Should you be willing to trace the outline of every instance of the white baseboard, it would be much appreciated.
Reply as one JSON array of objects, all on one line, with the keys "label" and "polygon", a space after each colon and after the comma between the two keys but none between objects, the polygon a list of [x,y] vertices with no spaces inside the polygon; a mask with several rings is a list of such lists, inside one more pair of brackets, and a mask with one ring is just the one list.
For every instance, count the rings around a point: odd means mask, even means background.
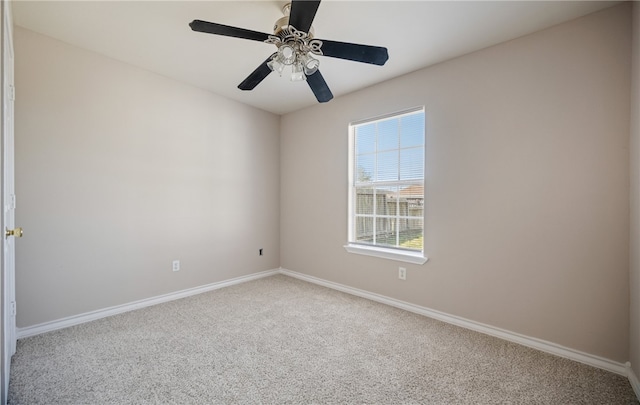
[{"label": "white baseboard", "polygon": [[640,381],[639,381],[637,376],[634,372],[629,362],[626,363],[627,371],[627,375],[631,385],[639,401],[640,401]]},{"label": "white baseboard", "polygon": [[[445,313],[366,291],[281,268],[279,273],[357,296],[392,306],[465,328],[510,341],[545,352],[625,376],[627,376],[628,370],[624,364],[559,345],[554,343],[531,337]],[[638,394],[637,386],[633,386]]]},{"label": "white baseboard", "polygon": [[36,335],[88,322],[110,316],[146,307],[183,298],[202,293],[270,276],[278,274],[280,270],[274,269],[235,278],[166,294],[111,307],[64,318],[27,327],[21,328],[17,328],[17,339]]}]

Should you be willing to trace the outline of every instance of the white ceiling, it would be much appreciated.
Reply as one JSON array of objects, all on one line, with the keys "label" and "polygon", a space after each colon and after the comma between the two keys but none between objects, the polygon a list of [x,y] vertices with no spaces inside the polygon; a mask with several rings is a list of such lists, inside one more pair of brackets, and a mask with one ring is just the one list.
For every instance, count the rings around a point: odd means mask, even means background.
[{"label": "white ceiling", "polygon": [[[274,46],[254,41],[193,32],[188,25],[194,18],[269,33],[274,22],[283,15],[281,10],[286,1],[18,1],[13,2],[14,21],[18,25],[63,41],[210,91],[223,96],[278,114],[288,113],[317,103],[307,83],[289,82],[287,75],[270,74],[254,91],[241,91],[236,86],[275,50]],[[390,60],[382,67],[320,56],[320,69],[335,97],[480,49],[558,24],[619,3],[610,1],[353,1],[326,0],[321,3],[313,24],[317,38],[388,47]]]}]

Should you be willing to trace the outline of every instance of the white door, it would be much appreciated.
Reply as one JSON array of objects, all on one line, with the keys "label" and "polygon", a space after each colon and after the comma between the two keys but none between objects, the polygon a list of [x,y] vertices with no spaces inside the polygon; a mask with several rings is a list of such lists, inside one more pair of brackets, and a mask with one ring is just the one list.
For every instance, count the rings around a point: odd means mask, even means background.
[{"label": "white door", "polygon": [[14,82],[14,60],[12,34],[13,28],[9,1],[2,1],[2,126],[2,177],[2,201],[4,209],[4,214],[1,222],[3,226],[0,230],[4,243],[2,266],[2,386],[1,404],[5,404],[7,399],[11,358],[16,349],[16,323],[15,284],[15,238],[22,236],[22,230],[15,227],[14,218],[16,198],[14,184],[14,101],[15,97]]}]

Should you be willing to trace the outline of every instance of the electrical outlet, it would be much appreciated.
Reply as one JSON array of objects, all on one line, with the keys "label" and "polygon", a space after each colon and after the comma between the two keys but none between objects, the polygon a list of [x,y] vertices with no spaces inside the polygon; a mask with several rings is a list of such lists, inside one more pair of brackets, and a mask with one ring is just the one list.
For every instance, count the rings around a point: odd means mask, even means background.
[{"label": "electrical outlet", "polygon": [[172,268],[174,272],[175,272],[180,270],[180,261],[178,260],[174,260],[172,263]]},{"label": "electrical outlet", "polygon": [[406,280],[406,268],[400,267],[399,266],[398,278],[402,280]]}]

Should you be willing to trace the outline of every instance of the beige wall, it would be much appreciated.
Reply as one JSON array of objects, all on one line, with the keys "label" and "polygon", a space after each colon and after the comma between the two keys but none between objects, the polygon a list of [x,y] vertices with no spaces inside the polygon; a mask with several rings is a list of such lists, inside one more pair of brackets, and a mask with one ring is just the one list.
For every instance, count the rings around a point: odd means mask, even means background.
[{"label": "beige wall", "polygon": [[[17,247],[17,279],[18,327],[23,327],[124,303],[279,267],[279,117],[22,29],[16,27],[16,141],[17,223],[26,230]],[[171,266],[172,259],[181,259],[182,271],[173,273]],[[264,257],[258,256],[258,248],[264,248]]]},{"label": "beige wall", "polygon": [[630,291],[631,295],[630,316],[630,359],[635,376],[640,376],[640,2],[636,1],[633,5],[632,61],[631,128],[631,194],[630,199],[631,203],[630,262]]},{"label": "beige wall", "polygon": [[[281,267],[445,312],[621,362],[628,361],[629,315],[628,271],[629,201],[630,4],[625,4],[515,40],[482,50],[283,117],[281,135]],[[347,236],[347,127],[349,122],[421,105],[426,106],[426,252],[430,260],[421,266],[350,254],[343,249]],[[408,267],[407,281],[397,280],[398,266]]]}]

